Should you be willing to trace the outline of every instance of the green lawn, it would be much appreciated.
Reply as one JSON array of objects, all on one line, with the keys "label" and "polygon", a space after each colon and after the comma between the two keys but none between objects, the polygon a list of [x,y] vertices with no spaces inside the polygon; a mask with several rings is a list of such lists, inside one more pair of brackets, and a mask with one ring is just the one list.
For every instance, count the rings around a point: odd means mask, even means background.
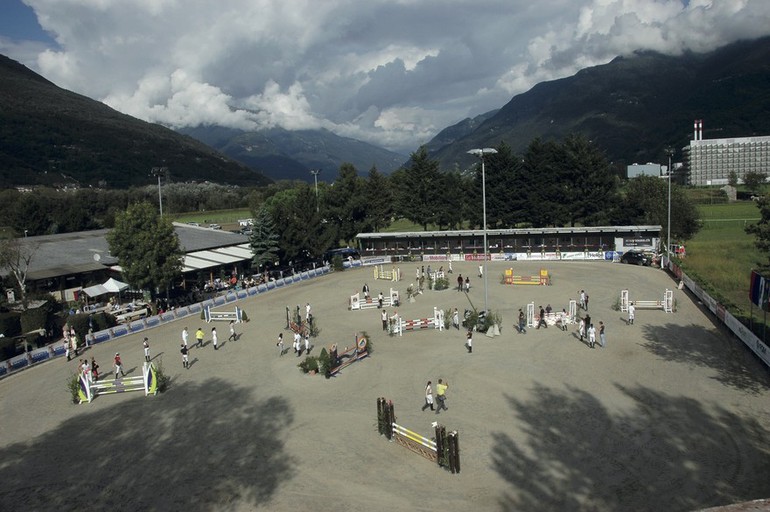
[{"label": "green lawn", "polygon": [[700,279],[708,281],[703,285],[709,292],[714,291],[726,302],[733,304],[739,311],[732,310],[733,314],[741,314],[748,316],[750,308],[748,296],[750,274],[760,260],[766,259],[754,245],[754,237],[745,233],[744,226],[759,219],[759,212],[754,202],[739,202],[730,204],[699,205],[699,210],[703,221],[701,229],[692,240],[686,241],[687,257],[683,264],[685,271],[695,274]]}]

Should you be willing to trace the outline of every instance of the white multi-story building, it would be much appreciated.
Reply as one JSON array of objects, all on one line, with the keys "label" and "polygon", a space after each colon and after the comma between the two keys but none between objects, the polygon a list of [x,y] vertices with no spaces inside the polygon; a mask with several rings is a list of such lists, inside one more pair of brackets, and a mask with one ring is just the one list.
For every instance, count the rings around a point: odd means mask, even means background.
[{"label": "white multi-story building", "polygon": [[683,148],[684,156],[689,168],[689,174],[688,183],[695,186],[714,185],[727,185],[730,174],[734,171],[740,182],[746,173],[751,172],[770,174],[770,136],[712,139],[702,140],[702,121],[695,122],[694,138],[689,145]]}]

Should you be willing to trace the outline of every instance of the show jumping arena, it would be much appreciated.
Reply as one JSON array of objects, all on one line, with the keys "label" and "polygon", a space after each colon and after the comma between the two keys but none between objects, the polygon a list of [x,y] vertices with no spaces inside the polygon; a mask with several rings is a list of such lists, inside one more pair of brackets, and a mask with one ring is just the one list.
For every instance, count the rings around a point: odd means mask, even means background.
[{"label": "show jumping arena", "polygon": [[[374,297],[392,287],[402,295],[400,307],[386,307],[386,315],[419,320],[437,308],[450,311],[484,307],[484,289],[476,261],[454,261],[450,284],[459,274],[471,276],[471,293],[426,290],[410,303],[405,292],[422,262],[398,263],[405,277],[400,282],[373,281],[373,269],[367,265],[281,287],[238,302],[249,321],[238,325],[239,339],[227,342],[227,329],[218,324],[219,350],[213,351],[210,325],[195,315],[93,346],[80,354],[98,361],[102,380],[112,379],[111,358],[119,351],[128,377],[142,376],[142,338],[148,335],[155,363],[171,378],[169,390],[147,399],[143,393],[118,393],[80,406],[73,404],[65,382],[76,370],[77,362],[58,358],[0,380],[0,482],[0,503],[9,510],[370,511],[692,511],[770,496],[770,381],[768,368],[740,342],[728,334],[662,270],[600,261],[548,261],[552,286],[512,286],[501,283],[506,268],[521,276],[538,276],[543,262],[488,262],[489,304],[503,319],[501,336],[474,335],[472,354],[465,349],[466,330],[429,328],[394,337],[382,331],[381,310],[376,308],[350,313],[347,299],[368,283]],[[372,344],[370,356],[330,379],[300,373],[286,326],[286,306],[310,304],[320,335],[312,340],[312,356],[334,343],[353,346],[356,333],[367,333]],[[396,403],[397,424],[421,436],[432,437],[435,421],[458,433],[462,471],[454,475],[379,435],[374,406],[380,396]],[[608,347],[591,349],[577,338],[574,324],[565,332],[551,326],[518,334],[513,326],[520,308],[547,306],[561,312],[582,288],[589,294],[592,323],[605,323]],[[630,289],[630,300],[663,300],[665,290],[672,290],[676,311],[637,310],[635,325],[626,325],[627,314],[616,309],[622,289]],[[445,412],[423,411],[425,382],[431,380],[435,394],[438,378],[449,382]],[[190,370],[183,369],[179,347],[183,327],[190,329]],[[193,348],[194,332],[201,326],[206,334],[204,348]],[[279,357],[276,341],[282,331],[287,353]]]}]

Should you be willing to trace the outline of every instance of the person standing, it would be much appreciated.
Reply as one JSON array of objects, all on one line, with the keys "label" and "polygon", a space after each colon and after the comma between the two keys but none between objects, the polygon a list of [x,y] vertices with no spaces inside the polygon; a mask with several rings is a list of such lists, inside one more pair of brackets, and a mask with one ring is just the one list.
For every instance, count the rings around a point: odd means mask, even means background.
[{"label": "person standing", "polygon": [[145,359],[146,362],[151,362],[150,353],[149,341],[147,337],[145,337],[143,341],[143,347]]},{"label": "person standing", "polygon": [[309,335],[306,331],[304,338],[304,349],[306,354],[310,354],[311,346],[309,338]]},{"label": "person standing", "polygon": [[584,318],[580,318],[578,324],[578,332],[580,339],[581,343],[584,339],[585,335],[585,320]]},{"label": "person standing", "polygon": [[307,322],[311,314],[311,306],[309,302],[307,303],[306,304],[306,309],[305,307],[306,313],[306,318],[305,316],[306,322]]},{"label": "person standing", "polygon": [[189,332],[187,327],[184,327],[183,331],[182,332],[182,344],[186,347],[188,347]]},{"label": "person standing", "polygon": [[297,357],[301,356],[302,351],[301,344],[301,336],[298,332],[294,332],[293,345],[293,347],[295,351]]},{"label": "person standing", "polygon": [[472,329],[468,329],[466,336],[466,343],[465,345],[468,351],[468,353],[472,353],[472,343],[473,333]]},{"label": "person standing", "polygon": [[454,308],[454,311],[452,317],[452,322],[454,327],[458,330],[459,330],[460,324],[459,316],[459,312],[457,308]]},{"label": "person standing", "polygon": [[520,307],[518,317],[518,332],[521,334],[526,334],[526,325],[525,316],[522,309]]},{"label": "person standing", "polygon": [[211,333],[212,331],[212,339],[214,350],[218,350],[218,338],[216,330],[216,328],[212,328]]},{"label": "person standing", "polygon": [[453,261],[449,260],[447,273],[451,274],[452,272],[453,274],[452,262]]},{"label": "person standing", "polygon": [[437,385],[436,398],[438,401],[438,406],[436,410],[436,414],[439,414],[441,410],[449,410],[446,406],[446,391],[448,387],[448,382],[444,383],[440,378]]},{"label": "person standing", "polygon": [[188,369],[189,369],[189,350],[187,346],[183,342],[181,345],[180,351],[182,355],[183,368]]},{"label": "person standing", "polygon": [[203,346],[203,342],[205,335],[204,331],[199,327],[195,334],[196,340],[196,346],[201,347]]},{"label": "person standing", "polygon": [[276,345],[279,349],[279,356],[283,356],[284,350],[283,333],[279,333],[278,338]]},{"label": "person standing", "polygon": [[631,302],[628,307],[628,325],[632,325],[634,324],[635,314],[635,306],[633,302]]},{"label": "person standing", "polygon": [[538,329],[542,326],[547,329],[547,324],[545,319],[546,315],[544,308],[543,309],[542,304],[539,308],[539,316],[538,323],[536,329]]},{"label": "person standing", "polygon": [[387,329],[388,317],[387,312],[384,308],[381,313],[382,329],[383,331],[387,331]]},{"label": "person standing", "polygon": [[469,293],[470,287],[470,281],[468,276],[467,275],[464,282],[465,288],[465,292],[468,293]]},{"label": "person standing", "polygon": [[480,280],[483,276],[483,265],[481,264],[479,264],[478,269],[478,277]]},{"label": "person standing", "polygon": [[579,304],[580,308],[585,309],[585,299],[586,295],[584,290],[581,289],[581,290],[579,294]]},{"label": "person standing", "polygon": [[363,295],[364,295],[364,299],[368,300],[370,298],[370,294],[368,285],[369,284],[365,283],[362,289]]},{"label": "person standing", "polygon": [[123,376],[125,376],[125,371],[124,373],[123,368],[122,361],[120,355],[116,352],[114,359],[115,374],[115,378],[117,381],[118,377],[118,373],[119,373]]},{"label": "person standing", "polygon": [[98,370],[99,366],[96,362],[94,357],[92,357],[91,361],[91,365],[92,379],[94,382],[98,380],[99,375]]},{"label": "person standing", "polygon": [[605,326],[602,320],[599,323],[599,341],[602,348],[605,348],[606,346]]},{"label": "person standing", "polygon": [[587,336],[589,327],[592,325],[591,316],[587,314],[585,316],[585,321],[584,328]]},{"label": "person standing", "polygon": [[463,291],[463,288],[464,280],[462,276],[462,274],[459,274],[457,278],[457,290],[461,292]]},{"label": "person standing", "polygon": [[589,324],[588,331],[588,340],[590,348],[595,348],[596,338],[596,330],[593,324]]},{"label": "person standing", "polygon": [[425,411],[425,409],[430,408],[431,411],[434,411],[434,404],[432,388],[432,382],[428,380],[425,390],[425,403],[423,407],[422,406],[422,411]]},{"label": "person standing", "polygon": [[588,311],[589,303],[589,295],[587,294],[585,294],[584,303],[584,308],[587,312]]},{"label": "person standing", "polygon": [[229,323],[229,329],[230,335],[229,333],[228,341],[232,340],[233,341],[237,340],[237,336],[235,330],[235,322],[236,321],[232,320]]},{"label": "person standing", "polygon": [[384,297],[382,291],[380,291],[378,295],[378,308],[382,308],[383,307]]}]

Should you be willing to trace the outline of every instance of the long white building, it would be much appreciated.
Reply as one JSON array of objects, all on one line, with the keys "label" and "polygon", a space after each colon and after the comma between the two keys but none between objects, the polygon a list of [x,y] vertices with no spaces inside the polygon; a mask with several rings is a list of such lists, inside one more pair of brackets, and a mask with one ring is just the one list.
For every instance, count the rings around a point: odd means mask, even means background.
[{"label": "long white building", "polygon": [[688,184],[699,186],[727,184],[730,173],[734,171],[740,181],[747,172],[759,172],[770,176],[770,136],[712,139],[702,140],[702,121],[695,122],[694,138],[689,145],[683,148],[684,158],[688,165],[689,171]]}]

